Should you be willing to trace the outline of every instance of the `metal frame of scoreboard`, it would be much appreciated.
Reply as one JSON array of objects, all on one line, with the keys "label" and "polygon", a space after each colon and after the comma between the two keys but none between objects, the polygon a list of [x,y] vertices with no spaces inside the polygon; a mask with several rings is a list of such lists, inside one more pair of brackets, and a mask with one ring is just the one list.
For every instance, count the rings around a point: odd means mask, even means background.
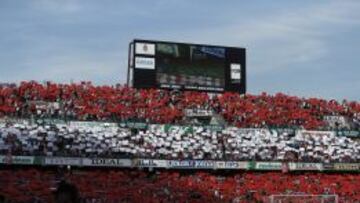
[{"label": "metal frame of scoreboard", "polygon": [[[229,92],[236,92],[242,94],[246,94],[246,49],[237,47],[219,46],[199,44],[189,43],[183,43],[164,41],[136,39],[129,43],[127,80],[127,85],[136,88],[160,88],[169,89],[190,90],[212,92],[218,93],[226,91]],[[155,61],[160,60],[156,53],[158,44],[163,44],[185,46],[192,46],[203,47],[211,49],[225,49],[224,68],[224,83],[222,87],[210,87],[198,86],[198,87],[186,85],[163,85],[158,82],[157,77],[158,69]]]}]

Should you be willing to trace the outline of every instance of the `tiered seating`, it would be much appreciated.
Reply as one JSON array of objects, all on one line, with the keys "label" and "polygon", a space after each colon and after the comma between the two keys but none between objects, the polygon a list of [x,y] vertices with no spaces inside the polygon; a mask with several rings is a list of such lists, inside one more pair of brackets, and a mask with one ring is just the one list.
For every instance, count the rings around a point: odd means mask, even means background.
[{"label": "tiered seating", "polygon": [[[360,102],[355,102],[327,100],[312,98],[300,98],[282,94],[241,95],[233,93],[213,95],[196,92],[183,92],[151,89],[147,90],[138,90],[119,85],[113,86],[95,86],[88,82],[77,84],[57,84],[53,83],[41,84],[32,81],[23,82],[19,85],[0,85],[0,155],[6,155],[11,159],[11,155],[24,155],[134,158],[139,157],[167,159],[192,159],[294,161],[317,162],[358,162],[360,158],[360,145],[357,141],[343,137],[339,137],[332,131],[316,136],[312,136],[306,133],[291,133],[272,130],[266,127],[290,127],[310,129],[329,129],[324,119],[325,116],[344,116],[360,126]],[[78,189],[83,202],[253,202],[265,200],[271,194],[338,194],[343,202],[360,202],[360,175],[353,173],[297,173],[225,171],[193,171],[157,170],[153,172],[138,171],[134,169],[78,169],[66,171],[52,168],[8,166],[0,165],[0,196],[12,202],[52,202],[55,189],[60,180],[65,180],[75,185]],[[63,120],[92,121],[137,121],[156,124],[183,124],[185,118],[184,109],[194,109],[209,110],[224,118],[229,126],[220,131],[211,131],[203,127],[194,127],[190,130],[176,125],[167,130],[161,125],[151,125],[148,129],[138,130],[106,124],[96,124],[92,126],[74,126],[67,124],[37,124],[4,119],[11,118],[59,118]],[[259,129],[242,129],[238,127],[254,127]]]},{"label": "tiered seating", "polygon": [[[33,115],[40,117],[63,117],[81,120],[129,120],[133,119],[156,123],[181,123],[184,117],[183,110],[189,108],[195,108],[212,110],[224,117],[230,125],[235,125],[239,127],[286,126],[303,127],[307,129],[317,129],[326,127],[322,117],[329,115],[339,115],[346,116],[356,121],[360,121],[360,104],[356,102],[350,102],[344,101],[340,103],[334,100],[327,101],[322,99],[311,98],[307,99],[279,94],[273,96],[264,94],[243,96],[233,93],[226,93],[211,97],[207,93],[191,92],[182,92],[162,90],[137,90],[119,85],[115,86],[95,86],[87,82],[79,84],[60,84],[48,83],[44,85],[34,82],[23,82],[18,86],[0,86],[0,116],[12,116],[29,117]],[[44,101],[43,105],[39,104]]]},{"label": "tiered seating", "polygon": [[50,202],[53,197],[52,193],[55,189],[60,180],[66,180],[75,185],[78,189],[80,197],[89,201],[104,202],[205,202],[249,202],[264,201],[269,195],[276,194],[339,194],[341,202],[356,202],[360,201],[360,176],[353,174],[327,174],[319,173],[285,174],[273,172],[262,173],[244,172],[234,172],[220,175],[216,173],[207,172],[171,171],[158,171],[153,173],[130,170],[76,170],[71,173],[62,174],[50,169],[42,170],[31,168],[26,169],[6,169],[0,170],[0,194],[9,199],[22,202],[37,198],[45,202]]},{"label": "tiered seating", "polygon": [[164,125],[152,125],[146,130],[134,131],[130,129],[113,126],[107,123],[93,126],[73,126],[65,124],[48,125],[29,124],[25,123],[7,124],[0,127],[0,154],[29,155],[91,157],[112,157],[178,159],[187,159],[246,160],[290,161],[321,162],[355,162],[360,160],[360,143],[349,138],[336,136],[334,132],[323,132],[315,136],[302,131],[292,134],[265,129],[256,129],[226,128],[221,131],[213,131],[200,127],[189,128],[178,126],[173,126],[165,130]]}]

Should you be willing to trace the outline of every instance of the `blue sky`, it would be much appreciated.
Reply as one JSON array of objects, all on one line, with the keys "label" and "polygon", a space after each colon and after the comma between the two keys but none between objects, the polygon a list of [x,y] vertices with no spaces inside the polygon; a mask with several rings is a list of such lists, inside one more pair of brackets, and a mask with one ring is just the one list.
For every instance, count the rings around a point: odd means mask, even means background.
[{"label": "blue sky", "polygon": [[151,1],[121,0],[0,0],[0,82],[18,82],[24,80],[29,80],[65,82],[87,80],[99,84],[125,83],[126,79],[127,55],[128,43],[135,38],[165,40],[244,47],[247,48],[247,78],[248,92],[256,94],[264,91],[270,93],[282,92],[293,95],[334,99],[360,100],[360,0],[317,0],[288,1],[283,0],[273,1],[255,0],[251,1],[229,0],[225,1],[205,0],[155,0]]}]

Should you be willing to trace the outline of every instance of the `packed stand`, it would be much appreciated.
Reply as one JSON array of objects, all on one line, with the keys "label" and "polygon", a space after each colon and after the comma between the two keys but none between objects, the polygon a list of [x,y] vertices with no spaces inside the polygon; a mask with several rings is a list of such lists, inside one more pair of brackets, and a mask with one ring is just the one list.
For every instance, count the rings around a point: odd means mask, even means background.
[{"label": "packed stand", "polygon": [[192,127],[156,125],[150,125],[147,129],[141,130],[120,127],[106,123],[93,123],[97,125],[81,126],[66,124],[31,124],[27,122],[21,123],[8,123],[0,124],[0,154],[26,155],[61,156],[86,157],[113,157],[175,159],[190,159],[233,160],[292,161],[315,162],[356,162],[360,160],[360,142],[344,137],[338,137],[333,131],[320,131],[315,137],[312,131],[305,131],[281,132],[276,130],[260,129],[248,129],[229,127],[219,131],[214,131],[201,127]]},{"label": "packed stand", "polygon": [[105,202],[110,203],[117,202],[177,202],[181,203],[192,202],[230,202],[234,203],[245,202],[267,202],[269,196],[279,194],[331,195],[338,194],[340,202],[360,202],[360,176],[356,174],[333,174],[317,173],[285,174],[278,172],[230,172],[220,174],[216,172],[170,171],[163,170],[150,172],[138,171],[129,169],[116,170],[104,169],[84,170],[80,169],[66,172],[52,169],[20,168],[0,169],[0,195],[14,202],[51,202],[54,197],[54,192],[60,181],[66,181],[76,187],[82,202]]},{"label": "packed stand", "polygon": [[323,129],[327,127],[323,120],[324,116],[343,116],[358,124],[360,119],[360,103],[347,101],[339,102],[333,100],[327,101],[322,99],[312,98],[307,99],[281,94],[272,95],[262,94],[257,96],[248,94],[244,96],[234,93],[228,93],[212,95],[206,93],[185,91],[185,92],[152,89],[144,90],[139,90],[120,85],[112,86],[95,86],[88,82],[77,84],[58,84],[52,83],[40,84],[33,81],[23,82],[19,85],[0,85],[0,116],[23,117],[42,117],[61,118],[81,120],[101,120],[124,121],[133,120],[151,123],[164,123],[181,124],[184,119],[184,109],[203,109],[212,111],[224,117],[229,125],[240,127],[303,127],[307,129]]}]

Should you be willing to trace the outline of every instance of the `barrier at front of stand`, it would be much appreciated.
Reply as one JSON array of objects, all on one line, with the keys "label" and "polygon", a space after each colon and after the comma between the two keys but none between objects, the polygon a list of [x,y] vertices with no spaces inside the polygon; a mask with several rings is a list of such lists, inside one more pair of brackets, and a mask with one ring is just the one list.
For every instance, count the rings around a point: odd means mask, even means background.
[{"label": "barrier at front of stand", "polygon": [[257,162],[253,161],[232,161],[210,160],[174,160],[152,159],[135,159],[101,158],[64,157],[27,156],[18,156],[0,155],[0,165],[16,165],[53,166],[64,166],[87,167],[103,167],[126,168],[130,168],[134,167],[141,168],[153,168],[176,169],[194,169],[223,170],[240,170],[263,171],[322,171],[337,171],[360,172],[360,163],[316,163],[294,162],[284,163],[286,162],[265,162],[261,161]]}]

